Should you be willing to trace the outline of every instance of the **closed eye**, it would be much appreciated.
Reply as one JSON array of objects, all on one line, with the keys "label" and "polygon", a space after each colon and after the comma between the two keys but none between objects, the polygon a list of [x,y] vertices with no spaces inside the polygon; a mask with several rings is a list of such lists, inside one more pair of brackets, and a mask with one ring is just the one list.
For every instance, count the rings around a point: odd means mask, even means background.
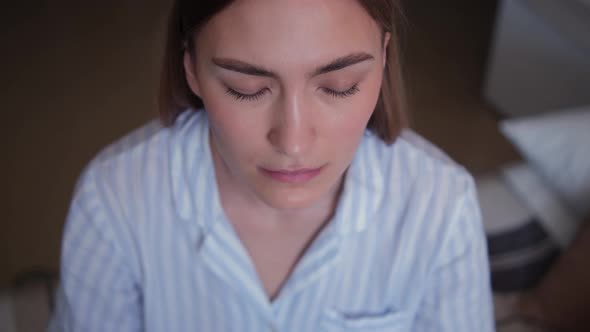
[{"label": "closed eye", "polygon": [[266,94],[267,90],[266,88],[259,91],[253,94],[247,94],[241,93],[231,88],[227,87],[226,90],[227,93],[234,98],[239,101],[256,101],[265,94]]},{"label": "closed eye", "polygon": [[[267,88],[261,90],[253,94],[244,94],[226,86],[226,93],[233,97],[239,101],[256,101],[260,99],[263,95],[267,93]],[[330,96],[336,98],[344,98],[349,97],[355,94],[360,91],[357,83],[350,88],[346,90],[340,91],[328,88],[321,88],[322,91],[326,93]]]},{"label": "closed eye", "polygon": [[333,97],[338,98],[344,98],[349,97],[355,94],[360,91],[358,87],[358,84],[354,84],[351,88],[344,91],[339,91],[327,88],[321,88],[324,92]]}]

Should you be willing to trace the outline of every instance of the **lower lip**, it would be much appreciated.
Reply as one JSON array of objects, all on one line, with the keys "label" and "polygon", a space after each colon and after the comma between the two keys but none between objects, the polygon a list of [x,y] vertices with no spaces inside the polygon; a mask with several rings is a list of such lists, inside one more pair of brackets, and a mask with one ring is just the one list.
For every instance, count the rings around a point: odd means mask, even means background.
[{"label": "lower lip", "polygon": [[308,182],[320,174],[322,168],[305,170],[289,172],[285,171],[273,171],[262,168],[260,168],[261,172],[276,181],[284,183],[289,183],[296,184]]}]

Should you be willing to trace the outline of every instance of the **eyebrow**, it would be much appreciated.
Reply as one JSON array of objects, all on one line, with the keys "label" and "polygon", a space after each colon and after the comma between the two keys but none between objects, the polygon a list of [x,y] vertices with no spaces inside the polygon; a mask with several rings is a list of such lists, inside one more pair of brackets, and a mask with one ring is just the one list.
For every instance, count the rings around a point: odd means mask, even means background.
[{"label": "eyebrow", "polygon": [[[272,71],[259,66],[253,65],[239,60],[227,58],[213,58],[212,62],[216,65],[224,69],[248,75],[273,78],[278,79],[279,75]],[[327,64],[317,68],[307,75],[309,78],[335,71],[366,61],[374,60],[373,56],[367,53],[360,52],[358,53],[354,53],[341,57],[335,59]]]}]

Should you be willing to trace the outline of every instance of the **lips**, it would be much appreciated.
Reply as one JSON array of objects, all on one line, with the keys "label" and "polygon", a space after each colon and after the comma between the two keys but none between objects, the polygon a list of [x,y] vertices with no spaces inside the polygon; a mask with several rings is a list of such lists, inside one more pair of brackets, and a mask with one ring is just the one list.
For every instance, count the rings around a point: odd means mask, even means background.
[{"label": "lips", "polygon": [[290,170],[271,170],[263,168],[260,168],[260,171],[265,175],[276,181],[284,183],[299,184],[307,182],[311,180],[317,176],[321,173],[323,166],[318,168],[306,168]]}]

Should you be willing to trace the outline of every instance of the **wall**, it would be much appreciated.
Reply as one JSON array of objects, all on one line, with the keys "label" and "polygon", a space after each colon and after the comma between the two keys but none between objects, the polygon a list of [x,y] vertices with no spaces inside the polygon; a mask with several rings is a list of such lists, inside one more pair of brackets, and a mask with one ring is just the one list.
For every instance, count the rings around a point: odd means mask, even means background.
[{"label": "wall", "polygon": [[0,106],[2,113],[3,162],[0,170],[6,189],[1,191],[4,215],[0,218],[0,286],[5,285],[21,271],[35,267],[57,269],[61,234],[70,198],[77,176],[85,165],[100,148],[156,115],[155,103],[164,24],[170,1],[112,1],[96,2],[62,1],[58,2],[36,1],[4,7],[0,15],[2,50],[0,92]]},{"label": "wall", "polygon": [[578,1],[530,0],[503,0],[501,4],[498,20],[496,26],[494,46],[491,55],[485,91],[487,97],[501,112],[507,115],[517,116],[569,108],[590,103],[590,38],[590,6]]}]

